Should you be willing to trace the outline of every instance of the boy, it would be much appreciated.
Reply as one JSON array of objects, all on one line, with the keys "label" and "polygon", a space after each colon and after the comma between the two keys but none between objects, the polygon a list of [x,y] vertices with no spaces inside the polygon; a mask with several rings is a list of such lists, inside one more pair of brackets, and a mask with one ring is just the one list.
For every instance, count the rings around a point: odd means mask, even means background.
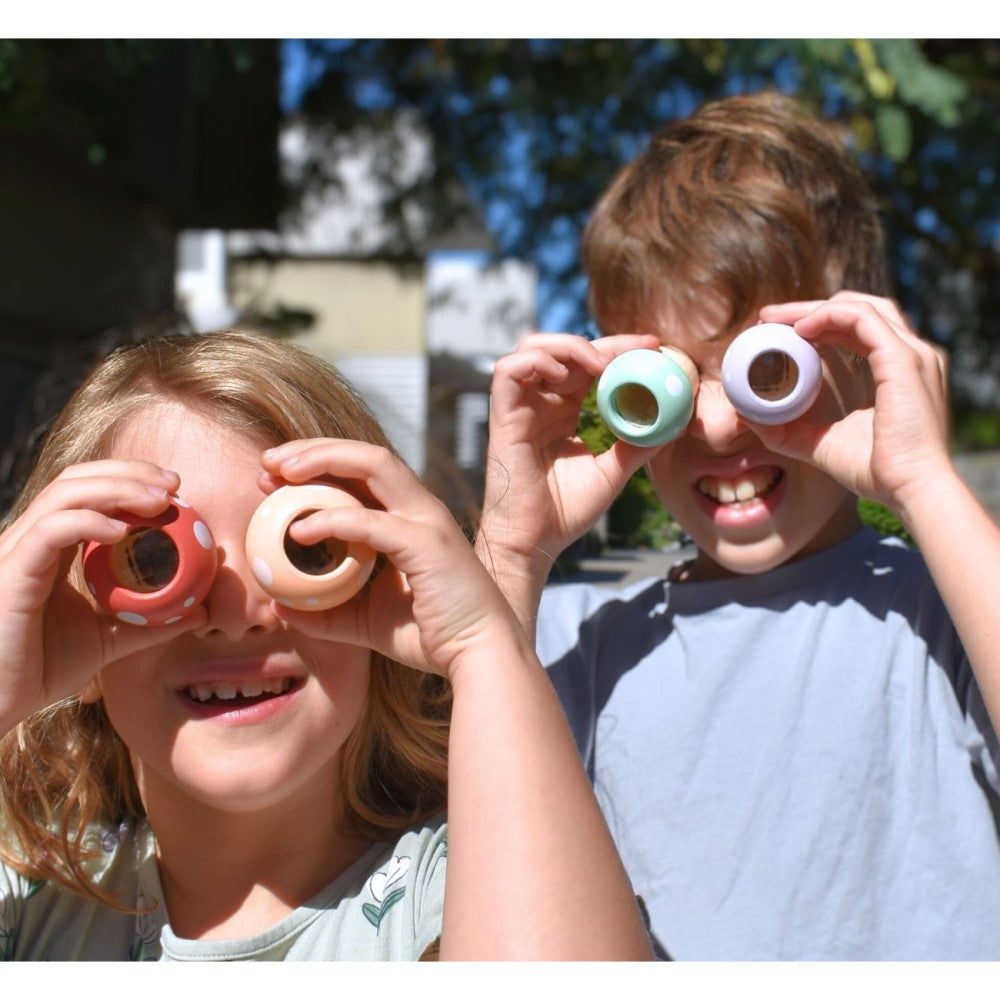
[{"label": "boy", "polygon": [[[1000,750],[988,713],[1000,720],[1000,531],[957,476],[947,450],[946,362],[941,352],[915,335],[891,300],[875,200],[859,169],[831,132],[783,98],[764,96],[722,100],[663,130],[618,177],[597,207],[583,242],[592,313],[605,337],[593,343],[565,334],[535,334],[496,366],[490,429],[490,456],[479,550],[531,633],[537,623],[537,647],[561,696],[604,810],[660,948],[681,959],[1000,959]],[[683,436],[653,451],[621,443],[595,458],[575,435],[580,402],[609,360],[624,350],[661,344],[685,350],[701,374],[694,415]],[[542,589],[555,556],[591,526],[636,469],[645,464],[662,502],[697,544],[693,559],[619,593],[579,584]],[[823,357],[823,387],[815,405],[800,419],[776,428],[751,424],[735,412],[720,385],[720,360],[735,334],[759,321],[789,324]],[[920,553],[859,524],[857,494],[879,500],[895,511],[919,545]]]}]

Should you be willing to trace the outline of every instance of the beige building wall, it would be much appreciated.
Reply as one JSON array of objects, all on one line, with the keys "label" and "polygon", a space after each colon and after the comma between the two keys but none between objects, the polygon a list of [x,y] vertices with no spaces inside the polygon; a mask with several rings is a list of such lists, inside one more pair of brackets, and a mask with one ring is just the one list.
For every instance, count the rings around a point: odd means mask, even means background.
[{"label": "beige building wall", "polygon": [[377,262],[288,258],[271,263],[237,258],[230,261],[230,300],[235,309],[270,313],[278,307],[307,310],[316,316],[312,326],[294,336],[295,342],[326,360],[336,364],[367,400],[399,454],[421,475],[425,469],[428,410],[428,363],[426,349],[427,295],[423,266]]},{"label": "beige building wall", "polygon": [[274,262],[233,259],[230,264],[231,302],[240,312],[248,308],[269,312],[278,305],[315,312],[315,325],[295,338],[304,346],[335,362],[340,355],[391,355],[425,353],[426,342],[427,292],[423,266],[415,265],[411,268],[383,261],[312,260],[291,258]]}]

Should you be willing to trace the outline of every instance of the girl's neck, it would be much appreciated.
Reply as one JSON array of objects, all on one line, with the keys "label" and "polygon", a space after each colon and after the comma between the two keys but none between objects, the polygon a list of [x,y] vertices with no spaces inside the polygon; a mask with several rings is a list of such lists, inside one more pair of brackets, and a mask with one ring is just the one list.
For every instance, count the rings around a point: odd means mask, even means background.
[{"label": "girl's neck", "polygon": [[147,803],[150,822],[157,839],[157,859],[168,919],[174,933],[183,938],[213,940],[240,938],[264,932],[313,897],[363,854],[371,843],[350,832],[340,799],[328,793],[309,802],[288,803],[267,812],[227,813],[193,802],[182,812]]}]

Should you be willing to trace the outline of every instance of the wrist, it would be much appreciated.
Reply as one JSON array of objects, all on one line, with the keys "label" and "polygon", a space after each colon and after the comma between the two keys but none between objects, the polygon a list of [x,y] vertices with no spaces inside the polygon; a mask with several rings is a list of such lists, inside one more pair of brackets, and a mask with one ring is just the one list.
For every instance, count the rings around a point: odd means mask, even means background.
[{"label": "wrist", "polygon": [[517,679],[544,672],[528,636],[511,622],[509,626],[501,626],[479,635],[476,642],[471,643],[452,658],[447,671],[447,676],[457,698],[464,691],[471,688],[487,687],[493,690],[517,683]]},{"label": "wrist", "polygon": [[950,464],[947,469],[938,469],[935,474],[910,483],[905,490],[898,491],[892,502],[887,504],[896,514],[903,525],[920,545],[922,535],[926,537],[929,532],[939,531],[943,522],[952,520],[963,505],[970,502],[977,503],[966,483],[961,478]]},{"label": "wrist", "polygon": [[475,542],[475,551],[481,563],[506,594],[505,582],[515,585],[519,590],[526,585],[540,593],[552,569],[558,552],[550,552],[545,546],[532,543],[526,539],[515,540],[509,531],[497,532],[484,522],[477,535]]}]

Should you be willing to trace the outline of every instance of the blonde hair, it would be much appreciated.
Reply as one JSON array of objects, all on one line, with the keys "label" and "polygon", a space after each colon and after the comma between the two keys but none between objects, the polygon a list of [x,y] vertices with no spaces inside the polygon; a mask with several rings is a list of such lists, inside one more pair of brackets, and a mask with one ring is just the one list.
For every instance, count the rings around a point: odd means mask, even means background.
[{"label": "blonde hair", "polygon": [[[33,470],[10,516],[18,517],[45,486],[69,466],[109,455],[117,432],[137,409],[166,398],[200,405],[228,427],[268,444],[309,437],[340,437],[391,447],[378,423],[356,392],[331,365],[288,343],[237,329],[210,334],[167,336],[119,350],[104,361],[76,391],[51,428]],[[126,747],[111,726],[102,704],[70,699],[27,718],[0,741],[0,851],[0,857],[31,878],[48,879],[111,902],[87,875],[88,837],[96,829],[138,819],[144,815]],[[374,840],[396,833],[445,807],[450,694],[447,682],[373,654],[371,682],[365,712],[343,748],[343,782],[350,821],[355,831]]]},{"label": "blonde hair", "polygon": [[875,195],[854,157],[831,128],[811,117],[793,99],[766,93],[709,102],[689,118],[667,125],[652,138],[647,148],[620,172],[597,205],[583,238],[583,264],[589,280],[588,303],[602,333],[655,332],[666,307],[679,316],[696,309],[706,295],[722,302],[728,310],[728,326],[742,322],[759,306],[790,299],[825,298],[844,288],[888,296],[890,285],[883,233]]}]

